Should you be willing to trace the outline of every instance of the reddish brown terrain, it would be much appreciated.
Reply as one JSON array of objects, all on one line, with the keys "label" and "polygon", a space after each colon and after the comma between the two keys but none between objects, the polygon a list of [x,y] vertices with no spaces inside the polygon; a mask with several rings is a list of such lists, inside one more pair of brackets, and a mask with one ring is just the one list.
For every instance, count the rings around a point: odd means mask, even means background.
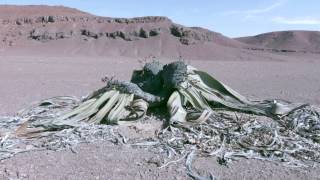
[{"label": "reddish brown terrain", "polygon": [[[82,96],[104,85],[99,80],[105,75],[115,75],[116,78],[128,80],[133,70],[142,66],[138,61],[154,55],[163,63],[175,60],[181,57],[194,66],[209,73],[251,99],[279,98],[297,102],[304,102],[320,106],[320,75],[319,32],[299,31],[279,32],[243,38],[232,39],[207,29],[186,27],[175,23],[165,17],[115,18],[101,17],[70,8],[55,6],[1,6],[0,12],[0,115],[11,115],[35,101],[53,96],[66,95]],[[83,144],[76,148],[76,153],[66,150],[58,152],[48,151],[22,153],[12,158],[0,162],[0,179],[165,179],[188,179],[183,162],[163,168],[158,168],[153,159],[159,155],[141,148],[115,145],[108,142],[97,142],[95,143]],[[215,158],[198,158],[193,165],[199,173],[210,172],[221,179],[319,179],[319,167],[311,168],[293,168],[265,161],[241,159],[226,166],[220,166]],[[129,137],[152,137],[162,123],[159,119],[151,124],[134,123],[131,128],[118,126]]]},{"label": "reddish brown terrain", "polygon": [[144,17],[127,19],[123,18],[115,18],[99,17],[73,9],[64,7],[34,6],[0,6],[1,31],[0,29],[1,48],[2,52],[13,51],[19,51],[15,53],[31,52],[39,54],[80,55],[94,55],[101,56],[106,55],[138,57],[152,55],[166,57],[175,57],[182,56],[188,58],[202,58],[207,59],[218,53],[222,50],[227,52],[231,49],[246,46],[242,43],[206,29],[195,27],[186,27],[175,23],[165,17]]},{"label": "reddish brown terrain", "polygon": [[296,51],[303,52],[307,52],[320,53],[320,32],[318,31],[281,31],[277,32],[273,32],[261,34],[254,36],[245,37],[237,38],[235,39],[244,43],[259,47],[276,50],[279,50],[292,52]]}]

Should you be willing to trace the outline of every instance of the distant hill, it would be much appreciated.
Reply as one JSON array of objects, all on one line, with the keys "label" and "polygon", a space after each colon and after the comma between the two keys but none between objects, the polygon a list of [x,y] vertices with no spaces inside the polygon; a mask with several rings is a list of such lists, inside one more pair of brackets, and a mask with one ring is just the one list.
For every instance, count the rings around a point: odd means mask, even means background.
[{"label": "distant hill", "polygon": [[10,19],[14,18],[44,16],[44,15],[49,16],[90,16],[90,14],[73,8],[70,8],[62,6],[56,6],[36,5],[26,5],[22,6],[18,5],[0,5],[0,17],[1,19],[10,18]]},{"label": "distant hill", "polygon": [[320,52],[320,31],[281,31],[277,32],[273,32],[261,34],[254,36],[245,37],[237,38],[235,39],[237,40],[244,43],[258,47],[274,49],[283,50],[295,51],[314,52]]},{"label": "distant hill", "polygon": [[298,51],[309,52],[320,52],[320,32],[316,31],[287,31],[267,33],[255,36],[237,38],[233,39],[216,32],[199,27],[187,27],[176,23],[166,17],[153,16],[130,18],[123,18],[101,17],[72,8],[57,6],[32,5],[28,6],[4,5],[0,5],[0,55],[10,54],[19,55],[33,54],[42,55],[63,55],[112,56],[141,57],[151,56],[173,58],[181,57],[187,59],[217,59],[221,60],[246,59],[254,59],[258,55],[267,59],[268,55],[261,55],[260,51],[254,52],[250,50],[267,50],[266,53],[279,52],[294,52]]},{"label": "distant hill", "polygon": [[244,43],[235,40],[222,35],[222,34],[198,27],[187,27],[175,23],[166,17],[152,17],[120,18],[100,17],[74,9],[60,6],[22,6],[0,5],[0,23],[2,27],[0,29],[0,53],[4,53],[12,51],[19,53],[50,53],[74,55],[79,54],[96,55],[101,56],[108,55],[138,57],[152,55],[160,57],[177,57],[182,56],[186,58],[197,58],[208,59],[214,57],[219,57],[219,54],[227,53],[232,51],[236,48],[247,47]]}]

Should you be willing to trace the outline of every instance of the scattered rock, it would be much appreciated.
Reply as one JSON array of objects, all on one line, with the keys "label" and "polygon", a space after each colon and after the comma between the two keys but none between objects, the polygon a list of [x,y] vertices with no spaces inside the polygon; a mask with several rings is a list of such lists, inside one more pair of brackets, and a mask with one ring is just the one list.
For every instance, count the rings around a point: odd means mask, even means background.
[{"label": "scattered rock", "polygon": [[98,37],[98,34],[85,29],[82,29],[81,31],[80,29],[81,35],[92,38],[97,39],[98,39],[99,35]]},{"label": "scattered rock", "polygon": [[156,36],[160,34],[160,29],[152,29],[151,31],[150,29],[149,36]]},{"label": "scattered rock", "polygon": [[182,29],[177,26],[172,26],[171,28],[170,26],[170,31],[172,35],[178,37],[182,37]]},{"label": "scattered rock", "polygon": [[144,38],[148,38],[148,35],[146,31],[142,28],[140,28],[139,33],[139,37]]},{"label": "scattered rock", "polygon": [[38,23],[54,23],[55,22],[55,18],[52,16],[40,16],[42,17],[38,17],[35,22]]}]

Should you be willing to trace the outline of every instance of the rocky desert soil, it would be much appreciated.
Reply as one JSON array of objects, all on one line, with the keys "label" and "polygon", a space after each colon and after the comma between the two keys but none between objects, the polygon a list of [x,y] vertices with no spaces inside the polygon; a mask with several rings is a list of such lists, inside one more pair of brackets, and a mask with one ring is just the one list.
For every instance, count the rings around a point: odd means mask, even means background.
[{"label": "rocky desert soil", "polygon": [[[277,98],[320,106],[320,66],[319,41],[305,41],[316,39],[318,32],[309,32],[305,31],[282,33],[277,32],[270,35],[232,39],[205,29],[185,26],[177,24],[165,17],[144,17],[131,19],[100,17],[69,8],[45,6],[0,6],[0,80],[0,115],[11,115],[35,101],[54,96],[65,95],[83,96],[102,86],[101,78],[107,75],[126,80],[130,79],[131,71],[142,66],[140,62],[154,56],[164,63],[182,58],[199,69],[206,71],[229,86],[252,99],[260,99]],[[73,151],[67,149],[59,152],[49,151],[36,151],[19,154],[12,158],[0,161],[0,179],[147,179],[188,179],[183,162],[162,168],[158,167],[156,161],[158,155],[143,148],[137,148],[105,142],[97,142],[80,145]],[[197,158],[193,166],[200,174],[212,173],[220,179],[319,179],[319,167],[309,168],[293,168],[270,162],[242,159],[225,166],[220,166],[215,158]],[[162,123],[159,119],[147,124],[135,123],[130,126],[118,126],[120,130],[129,137],[152,137]],[[294,39],[280,43],[289,38]],[[273,42],[278,38],[278,43]]]}]

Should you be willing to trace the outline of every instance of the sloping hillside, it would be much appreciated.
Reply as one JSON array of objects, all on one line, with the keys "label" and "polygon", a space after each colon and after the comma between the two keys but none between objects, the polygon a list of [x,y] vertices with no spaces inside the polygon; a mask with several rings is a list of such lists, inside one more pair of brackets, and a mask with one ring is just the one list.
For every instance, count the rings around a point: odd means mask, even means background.
[{"label": "sloping hillside", "polygon": [[0,38],[1,52],[4,53],[12,51],[17,51],[17,53],[47,53],[66,54],[71,55],[76,54],[99,55],[97,56],[112,55],[129,56],[138,57],[152,55],[157,56],[170,57],[203,58],[207,59],[222,53],[226,53],[234,50],[232,49],[247,46],[240,42],[224,36],[219,33],[213,32],[206,29],[194,27],[186,27],[172,22],[169,18],[163,17],[141,17],[128,19],[124,18],[117,18],[101,17],[93,15],[74,9],[58,6],[0,6]]},{"label": "sloping hillside", "polygon": [[292,51],[315,52],[320,52],[320,31],[281,31],[277,32],[273,32],[261,34],[254,36],[245,37],[237,38],[235,39],[245,43],[259,47],[274,49]]}]

